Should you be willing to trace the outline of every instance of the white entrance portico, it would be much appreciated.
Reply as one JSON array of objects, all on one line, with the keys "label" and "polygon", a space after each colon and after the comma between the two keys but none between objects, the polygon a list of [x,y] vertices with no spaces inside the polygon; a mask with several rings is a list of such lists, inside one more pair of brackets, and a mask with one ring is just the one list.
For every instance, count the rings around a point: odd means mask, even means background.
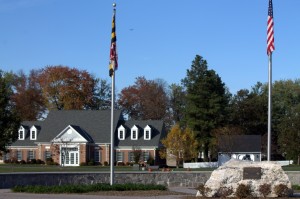
[{"label": "white entrance portico", "polygon": [[69,125],[51,141],[53,143],[59,146],[60,161],[60,165],[65,166],[79,166],[80,164],[80,154],[79,152],[80,148],[80,144],[85,144],[89,141],[85,138],[84,132],[85,133],[81,128],[77,126]]}]

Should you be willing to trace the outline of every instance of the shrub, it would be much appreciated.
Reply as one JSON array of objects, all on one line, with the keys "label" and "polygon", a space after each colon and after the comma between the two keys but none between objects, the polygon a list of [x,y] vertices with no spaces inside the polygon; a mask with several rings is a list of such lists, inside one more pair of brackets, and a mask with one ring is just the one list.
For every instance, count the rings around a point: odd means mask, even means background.
[{"label": "shrub", "polygon": [[124,162],[119,162],[118,161],[117,166],[125,166]]},{"label": "shrub", "polygon": [[218,197],[225,198],[229,196],[233,193],[233,191],[231,187],[219,187],[221,188],[217,191],[216,196]]},{"label": "shrub", "polygon": [[292,185],[292,189],[295,190],[300,190],[300,185]]},{"label": "shrub", "polygon": [[95,165],[95,163],[93,159],[91,159],[88,163],[89,166],[91,166]]},{"label": "shrub", "polygon": [[80,166],[87,166],[87,163],[86,162],[82,162],[81,161]]},{"label": "shrub", "polygon": [[46,158],[46,164],[48,165],[52,165],[54,161],[53,160],[52,158]]},{"label": "shrub", "polygon": [[22,164],[26,164],[26,161],[24,160],[22,160],[18,163]]},{"label": "shrub", "polygon": [[237,188],[236,193],[235,192],[236,197],[241,198],[246,198],[250,196],[251,197],[252,192],[250,186],[248,185],[243,184],[239,184]]},{"label": "shrub", "polygon": [[276,185],[274,188],[275,194],[279,197],[287,197],[289,194],[289,189],[286,185],[282,184],[278,184],[280,185]]},{"label": "shrub", "polygon": [[39,193],[84,193],[88,192],[107,191],[122,191],[143,190],[167,190],[166,186],[162,185],[156,185],[152,184],[148,185],[142,184],[118,184],[110,185],[105,183],[103,184],[99,184],[83,185],[85,184],[77,185],[70,185],[48,186],[42,186],[38,185],[32,186],[15,186],[12,190],[15,192],[20,192]]},{"label": "shrub", "polygon": [[104,166],[108,166],[109,165],[107,161],[104,161]]},{"label": "shrub", "polygon": [[45,164],[45,162],[40,159],[37,159],[36,162],[36,164]]},{"label": "shrub", "polygon": [[211,189],[207,187],[206,188],[204,184],[200,184],[197,189],[198,190],[199,190],[202,196],[207,196],[207,193],[211,191]]},{"label": "shrub", "polygon": [[267,197],[267,194],[268,196],[271,192],[271,185],[269,184],[263,184],[259,186],[259,192],[264,196],[262,197]]}]

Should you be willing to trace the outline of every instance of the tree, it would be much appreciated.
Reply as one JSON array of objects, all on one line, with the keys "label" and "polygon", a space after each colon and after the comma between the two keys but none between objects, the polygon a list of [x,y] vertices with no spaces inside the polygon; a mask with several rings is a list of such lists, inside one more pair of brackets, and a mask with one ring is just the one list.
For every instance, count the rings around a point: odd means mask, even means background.
[{"label": "tree", "polygon": [[227,109],[229,101],[229,93],[225,92],[227,91],[225,85],[217,74],[214,70],[208,70],[207,62],[201,56],[197,55],[196,56],[192,63],[191,68],[187,70],[187,75],[182,81],[182,82],[186,89],[186,97],[187,101],[186,106],[185,119],[186,125],[192,129],[197,133],[197,137],[203,148],[205,161],[208,157],[209,145],[211,137],[211,131],[216,128],[223,126],[226,122],[226,119],[228,114]]},{"label": "tree", "polygon": [[163,119],[166,115],[167,103],[168,101],[164,86],[160,81],[146,80],[145,77],[137,77],[134,85],[124,88],[119,96],[118,104],[124,109],[124,113],[128,115],[130,118],[140,120],[149,120],[147,119],[158,120]]},{"label": "tree", "polygon": [[0,151],[7,151],[7,146],[11,145],[13,142],[17,140],[18,136],[18,128],[19,130],[21,120],[16,111],[16,109],[10,99],[12,92],[11,85],[9,85],[4,76],[2,71],[0,71],[0,138],[1,136],[0,143]]},{"label": "tree", "polygon": [[75,109],[77,110],[86,109],[90,109],[94,95],[95,87],[97,82],[89,73],[85,71],[81,71],[77,69],[64,66],[48,66],[43,69],[39,71],[39,75],[38,77],[40,86],[42,90],[44,98],[46,99],[46,104],[48,109],[67,110]]},{"label": "tree", "polygon": [[171,117],[172,122],[173,120],[173,125],[176,123],[180,122],[183,120],[184,116],[184,111],[186,104],[186,94],[183,87],[179,85],[175,84],[171,84],[170,86],[169,103],[169,109]]},{"label": "tree", "polygon": [[278,126],[279,131],[281,132],[279,135],[278,142],[280,146],[280,151],[284,154],[286,158],[290,160],[290,159],[294,161],[294,163],[300,164],[300,150],[299,146],[300,140],[300,122],[299,124],[300,118],[300,104],[296,105],[298,106],[292,108],[282,119],[282,120]]},{"label": "tree", "polygon": [[189,128],[183,129],[180,128],[179,124],[175,124],[171,129],[166,138],[165,138],[161,141],[164,146],[167,150],[162,150],[159,152],[161,158],[173,158],[173,156],[176,160],[176,165],[177,169],[179,167],[179,163],[181,159],[185,161],[190,160],[197,157],[198,147],[198,143],[195,136],[194,132],[190,129]]},{"label": "tree", "polygon": [[36,71],[32,70],[29,75],[28,78],[22,71],[18,74],[14,74],[13,77],[13,82],[12,82],[14,89],[14,93],[11,97],[11,99],[16,106],[16,108],[22,120],[22,121],[29,120],[31,121],[43,118],[43,114],[44,114],[46,109],[45,105],[45,101],[42,95],[42,92],[37,81],[37,75]]}]

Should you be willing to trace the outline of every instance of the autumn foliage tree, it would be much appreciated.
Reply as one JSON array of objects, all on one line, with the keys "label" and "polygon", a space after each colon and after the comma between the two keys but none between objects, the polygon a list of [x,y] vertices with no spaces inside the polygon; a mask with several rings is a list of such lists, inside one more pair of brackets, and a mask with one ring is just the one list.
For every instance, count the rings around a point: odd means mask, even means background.
[{"label": "autumn foliage tree", "polygon": [[48,66],[39,71],[39,75],[38,77],[40,86],[44,97],[46,101],[47,108],[50,110],[54,109],[61,110],[68,110],[75,109],[77,110],[86,109],[90,107],[93,101],[94,89],[97,82],[87,71],[81,71],[75,68],[71,68],[64,66]]},{"label": "autumn foliage tree", "polygon": [[161,141],[164,146],[166,150],[161,150],[160,153],[160,157],[164,159],[167,158],[175,158],[176,160],[176,165],[178,168],[180,160],[187,161],[185,160],[190,160],[197,157],[198,149],[198,143],[196,139],[195,133],[189,128],[182,129],[179,125],[180,124],[175,124],[171,129],[167,136]]},{"label": "autumn foliage tree", "polygon": [[37,80],[37,75],[36,71],[32,70],[29,75],[28,78],[22,71],[18,74],[14,74],[13,77],[13,81],[12,83],[14,88],[14,92],[11,97],[11,99],[16,106],[16,108],[22,120],[36,120],[42,118],[44,113],[46,109],[45,105],[45,101],[43,97],[42,92]]},{"label": "autumn foliage tree", "polygon": [[134,85],[124,88],[120,93],[118,102],[122,109],[124,109],[124,113],[129,115],[128,116],[133,119],[146,120],[150,119],[155,120],[159,120],[164,118],[166,114],[167,105],[168,101],[166,92],[163,85],[156,81],[152,80],[148,80],[144,77],[137,77]]}]

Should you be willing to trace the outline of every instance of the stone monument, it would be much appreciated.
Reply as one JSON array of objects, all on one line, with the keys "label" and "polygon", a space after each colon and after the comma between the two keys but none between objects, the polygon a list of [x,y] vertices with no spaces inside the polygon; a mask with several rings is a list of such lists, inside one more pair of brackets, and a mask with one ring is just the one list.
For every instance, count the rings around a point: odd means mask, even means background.
[{"label": "stone monument", "polygon": [[[241,185],[245,185],[249,187],[251,191],[251,195],[254,197],[263,197],[261,185],[267,185],[270,191],[268,192],[267,197],[278,197],[278,191],[275,190],[279,185],[288,188],[288,194],[291,195],[292,194],[291,183],[288,177],[283,170],[280,165],[274,162],[262,161],[264,162],[256,162],[241,160],[231,159],[222,166],[212,172],[211,176],[204,186],[205,193],[204,196],[209,197],[217,197],[221,190],[231,190],[227,197],[232,197],[236,196],[237,188]],[[198,192],[196,196],[202,196],[204,190]]]}]

